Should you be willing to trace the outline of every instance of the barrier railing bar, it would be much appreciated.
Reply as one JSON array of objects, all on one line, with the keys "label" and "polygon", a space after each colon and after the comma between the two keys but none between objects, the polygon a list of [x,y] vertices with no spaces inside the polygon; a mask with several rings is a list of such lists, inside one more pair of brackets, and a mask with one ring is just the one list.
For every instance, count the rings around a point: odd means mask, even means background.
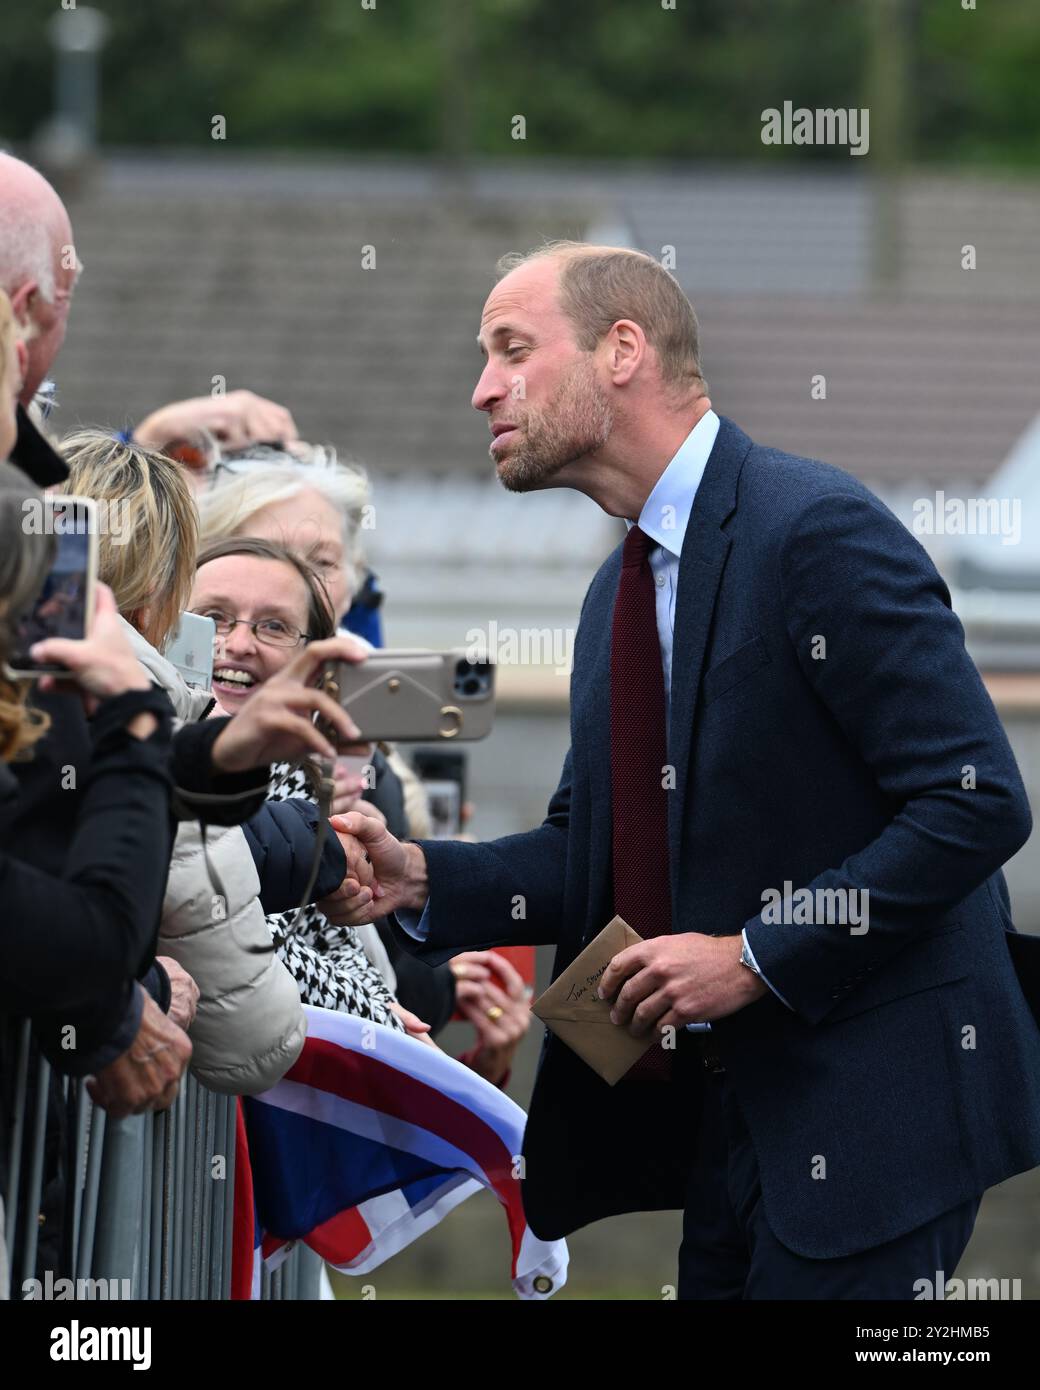
[{"label": "barrier railing bar", "polygon": [[225,1255],[224,1236],[224,1208],[227,1197],[228,1177],[226,1167],[227,1097],[215,1095],[213,1108],[214,1120],[213,1154],[222,1158],[224,1162],[223,1179],[212,1178],[210,1184],[212,1200],[210,1211],[211,1241],[210,1274],[207,1297],[222,1299],[222,1274]]},{"label": "barrier railing bar", "polygon": [[34,1277],[39,1233],[39,1221],[38,1217],[42,1188],[42,1178],[51,1067],[41,1054],[37,1069],[36,1102],[34,1120],[27,1200],[27,1227],[24,1237],[23,1255],[19,1276],[20,1280]]},{"label": "barrier railing bar", "polygon": [[29,1058],[31,1039],[31,1023],[26,1019],[20,1026],[17,1047],[16,1078],[9,1150],[8,1183],[5,1201],[5,1233],[9,1269],[14,1273],[14,1253],[19,1211],[21,1165],[28,1082]]},{"label": "barrier railing bar", "polygon": [[142,1151],[142,1182],[139,1213],[138,1268],[134,1291],[134,1298],[148,1298],[150,1286],[152,1197],[153,1185],[154,1115],[150,1112],[144,1116]]},{"label": "barrier railing bar", "polygon": [[234,1195],[234,1180],[236,1156],[238,1099],[229,1096],[226,1113],[226,1154],[227,1158],[223,1218],[223,1248],[225,1255],[221,1271],[220,1299],[229,1299],[231,1291],[231,1271],[233,1244]]},{"label": "barrier railing bar", "polygon": [[171,1111],[171,1122],[175,1143],[173,1168],[174,1188],[170,1227],[170,1236],[172,1243],[172,1279],[170,1297],[176,1299],[184,1298],[183,1271],[183,1229],[186,1218],[184,1210],[185,1200],[186,1127],[185,1122],[186,1104],[185,1093],[191,1078],[187,1078],[179,1090],[175,1104]]},{"label": "barrier railing bar", "polygon": [[87,1160],[90,1128],[89,1097],[84,1083],[77,1083],[74,1160],[70,1180],[73,1185],[73,1200],[71,1242],[74,1278],[87,1277],[87,1271],[80,1269],[80,1244],[79,1239],[82,1217],[82,1209],[87,1173]]},{"label": "barrier railing bar", "polygon": [[76,1264],[81,1277],[90,1277],[93,1271],[93,1255],[103,1154],[107,1123],[107,1114],[96,1106],[90,1106],[89,1139]]}]

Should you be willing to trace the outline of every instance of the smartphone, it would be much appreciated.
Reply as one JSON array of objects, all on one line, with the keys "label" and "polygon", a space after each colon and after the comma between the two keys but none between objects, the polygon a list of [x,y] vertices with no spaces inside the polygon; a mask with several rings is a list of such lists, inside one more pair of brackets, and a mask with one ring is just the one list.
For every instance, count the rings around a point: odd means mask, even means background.
[{"label": "smartphone", "polygon": [[46,674],[64,674],[65,668],[54,663],[42,664],[30,658],[29,649],[37,642],[54,637],[81,640],[88,636],[94,611],[97,570],[97,510],[95,502],[88,498],[56,494],[43,496],[39,518],[42,523],[39,544],[45,544],[44,536],[52,536],[56,542],[51,565],[39,594],[30,608],[17,620],[13,650],[3,667],[9,676],[30,679]]},{"label": "smartphone", "polygon": [[176,668],[188,686],[209,691],[212,685],[215,637],[215,620],[188,611],[182,612],[179,625],[166,646],[165,656]]},{"label": "smartphone", "polygon": [[436,652],[420,649],[375,649],[361,662],[332,662],[324,673],[322,687],[349,712],[365,741],[397,741],[472,740],[485,737],[491,730],[494,712],[494,666],[490,662],[470,660],[464,649]]},{"label": "smartphone", "polygon": [[415,749],[411,756],[413,768],[423,784],[427,793],[430,811],[432,838],[451,838],[462,830],[461,810],[465,799],[467,754],[453,749]]}]

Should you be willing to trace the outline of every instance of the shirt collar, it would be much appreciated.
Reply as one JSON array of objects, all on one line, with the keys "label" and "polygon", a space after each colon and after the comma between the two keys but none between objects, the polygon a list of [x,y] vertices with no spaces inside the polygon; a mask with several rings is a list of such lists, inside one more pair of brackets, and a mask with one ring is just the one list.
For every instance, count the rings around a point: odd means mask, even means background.
[{"label": "shirt collar", "polygon": [[[640,514],[638,524],[643,532],[676,557],[680,557],[686,530],[697,490],[720,427],[720,420],[715,412],[709,408],[686,437],[651,491]],[[626,519],[628,529],[635,523]]]}]

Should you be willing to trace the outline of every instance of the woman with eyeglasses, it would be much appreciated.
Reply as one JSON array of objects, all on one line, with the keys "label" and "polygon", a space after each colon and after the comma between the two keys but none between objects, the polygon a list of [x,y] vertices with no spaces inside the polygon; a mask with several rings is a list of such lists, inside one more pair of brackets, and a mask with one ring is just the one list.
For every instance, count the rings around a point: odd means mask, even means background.
[{"label": "woman with eyeglasses", "polygon": [[[331,603],[322,579],[299,555],[267,539],[233,537],[202,547],[191,599],[191,611],[214,620],[216,630],[212,689],[225,713],[237,714],[306,644],[329,637],[334,629]],[[281,956],[296,979],[304,1002],[372,1019],[423,1037],[428,1027],[397,1002],[386,982],[393,977],[386,959],[371,960],[372,940],[363,944],[356,929],[329,924],[317,901],[304,907],[298,918],[294,903],[284,902],[285,911],[268,913],[268,924]],[[282,763],[272,770],[271,801],[294,807],[306,821],[308,834],[294,837],[283,820],[273,844],[258,822],[247,828],[256,858],[262,863],[273,857],[293,859],[300,870],[308,868],[318,813],[315,794],[317,769],[310,765]],[[368,755],[376,765],[382,756],[369,748]]]}]

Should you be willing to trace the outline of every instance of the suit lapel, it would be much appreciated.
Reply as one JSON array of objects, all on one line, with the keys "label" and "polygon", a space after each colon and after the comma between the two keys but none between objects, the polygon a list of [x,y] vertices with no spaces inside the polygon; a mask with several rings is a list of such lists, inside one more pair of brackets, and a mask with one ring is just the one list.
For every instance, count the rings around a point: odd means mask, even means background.
[{"label": "suit lapel", "polygon": [[682,828],[686,809],[689,762],[697,701],[718,590],[732,540],[719,529],[736,507],[736,486],[742,464],[752,444],[749,438],[724,416],[703,475],[686,530],[680,557],[673,642],[669,732],[669,760],[675,771],[675,787],[668,801],[669,855],[673,926],[679,922],[678,875]]}]

